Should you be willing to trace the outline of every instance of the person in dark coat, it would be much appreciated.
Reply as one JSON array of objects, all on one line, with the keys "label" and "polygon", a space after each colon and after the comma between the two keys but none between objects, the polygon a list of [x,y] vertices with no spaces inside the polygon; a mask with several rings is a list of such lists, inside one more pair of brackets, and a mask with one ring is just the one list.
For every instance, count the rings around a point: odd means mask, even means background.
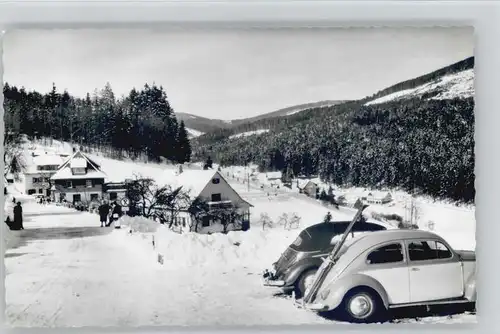
[{"label": "person in dark coat", "polygon": [[113,209],[110,217],[109,224],[106,226],[110,226],[113,221],[119,219],[123,214],[122,208],[121,205],[118,204],[117,201],[114,201],[113,204]]},{"label": "person in dark coat", "polygon": [[105,201],[98,207],[98,211],[100,218],[101,227],[103,227],[105,226],[110,209],[110,208],[109,204]]},{"label": "person in dark coat", "polygon": [[21,202],[17,202],[17,204],[14,208],[13,210],[14,216],[14,225],[16,229],[24,230],[23,223],[23,212],[21,204]]}]

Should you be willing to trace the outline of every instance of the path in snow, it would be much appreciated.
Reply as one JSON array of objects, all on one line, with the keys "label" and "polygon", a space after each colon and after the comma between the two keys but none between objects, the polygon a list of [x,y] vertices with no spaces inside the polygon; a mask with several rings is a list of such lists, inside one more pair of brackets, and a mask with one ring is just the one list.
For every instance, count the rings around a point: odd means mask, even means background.
[{"label": "path in snow", "polygon": [[[321,323],[327,321],[314,314],[295,308],[289,300],[273,298],[270,290],[261,286],[259,274],[239,268],[208,269],[192,268],[188,271],[163,271],[152,261],[145,261],[144,254],[131,247],[122,233],[118,233],[109,228],[98,228],[97,216],[86,213],[64,213],[61,208],[53,207],[55,215],[46,215],[48,207],[44,207],[44,214],[30,216],[25,223],[26,230],[20,232],[20,244],[6,252],[6,321],[9,326],[34,326],[38,327],[174,325],[253,325]],[[30,205],[31,210],[38,205]]]}]

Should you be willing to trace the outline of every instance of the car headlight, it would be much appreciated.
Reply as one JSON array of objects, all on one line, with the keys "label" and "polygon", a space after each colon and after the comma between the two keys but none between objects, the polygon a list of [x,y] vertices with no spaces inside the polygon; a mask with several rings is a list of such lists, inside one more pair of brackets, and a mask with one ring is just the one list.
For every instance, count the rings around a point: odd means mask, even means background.
[{"label": "car headlight", "polygon": [[330,289],[325,289],[327,290],[323,290],[320,294],[320,297],[324,300],[328,297],[331,291]]}]

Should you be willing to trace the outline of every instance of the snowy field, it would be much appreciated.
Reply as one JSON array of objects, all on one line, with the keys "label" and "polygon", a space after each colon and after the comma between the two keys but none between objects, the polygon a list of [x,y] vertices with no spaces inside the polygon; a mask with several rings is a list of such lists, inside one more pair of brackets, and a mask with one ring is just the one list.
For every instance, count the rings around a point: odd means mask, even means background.
[{"label": "snowy field", "polygon": [[[262,286],[261,274],[297,236],[299,229],[287,230],[277,223],[281,215],[295,213],[301,217],[300,228],[320,222],[329,210],[334,220],[350,220],[355,212],[349,208],[331,209],[293,190],[266,187],[262,190],[257,182],[249,186],[238,179],[227,178],[231,185],[252,204],[250,231],[207,235],[192,233],[178,234],[145,219],[123,217],[123,229],[99,228],[98,216],[53,205],[38,205],[28,196],[21,195],[12,187],[8,190],[23,202],[25,216],[25,231],[3,230],[4,242],[8,243],[5,257],[6,275],[6,318],[8,326],[42,326],[46,327],[176,325],[264,325],[333,324],[335,321],[295,307],[291,299],[278,295],[278,290]],[[435,230],[458,249],[475,249],[475,221],[473,207],[459,207],[418,197],[422,223],[433,219]],[[117,161],[93,155],[111,180],[122,181],[136,173],[162,181],[164,173],[174,166]],[[477,316],[470,314],[459,314],[448,317],[423,315],[419,320],[406,318],[403,313],[395,322],[444,323],[475,323]],[[404,214],[404,193],[395,192],[394,205],[371,205],[367,212]],[[263,228],[259,221],[265,212],[275,223],[273,228]],[[9,197],[4,206],[9,213],[13,210]],[[230,172],[243,173],[243,168],[233,167]],[[158,264],[158,253],[163,257],[163,265]],[[356,193],[357,189],[342,189],[342,191]],[[66,145],[58,149],[71,150]]]}]

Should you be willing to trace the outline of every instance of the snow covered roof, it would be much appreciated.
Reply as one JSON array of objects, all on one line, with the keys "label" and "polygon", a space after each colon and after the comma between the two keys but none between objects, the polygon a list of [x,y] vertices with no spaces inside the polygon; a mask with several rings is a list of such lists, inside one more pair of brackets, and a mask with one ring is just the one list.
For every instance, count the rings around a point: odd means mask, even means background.
[{"label": "snow covered roof", "polygon": [[174,187],[178,187],[182,186],[184,191],[189,191],[191,197],[197,197],[203,190],[206,186],[218,172],[215,170],[202,170],[184,169],[181,174],[176,171],[167,171],[165,182],[169,184]]},{"label": "snow covered roof", "polygon": [[45,155],[41,155],[33,157],[33,164],[36,166],[55,165],[59,166],[60,165],[64,162],[63,158],[59,155],[49,154],[43,154]]},{"label": "snow covered roof", "polygon": [[270,172],[266,173],[267,180],[268,179],[280,179],[282,177],[282,173],[278,171],[279,172]]},{"label": "snow covered roof", "polygon": [[69,168],[63,168],[56,172],[51,178],[53,180],[60,180],[83,179],[102,178],[106,178],[107,176],[106,174],[99,170],[93,170],[89,169],[86,174],[72,174],[71,169]]},{"label": "snow covered roof", "polygon": [[[208,184],[210,183],[212,179],[216,177],[224,179],[222,175],[218,171],[213,169],[203,170],[188,169],[184,169],[181,173],[171,170],[167,172],[164,175],[163,181],[167,184],[174,188],[180,187],[182,186],[183,191],[188,191],[191,199],[197,198]],[[237,192],[233,189],[237,193],[241,200],[247,203],[252,207],[252,205],[240,197]],[[228,182],[229,187],[231,187]]]},{"label": "snow covered roof", "polygon": [[[77,179],[100,178],[105,178],[108,176],[100,170],[100,166],[94,161],[89,158],[79,150],[71,156],[60,166],[58,171],[50,178],[54,180],[69,179]],[[73,175],[70,168],[83,168],[89,165],[91,166],[88,169],[86,174]],[[77,160],[75,164],[73,164],[73,160]]]},{"label": "snow covered roof", "polygon": [[73,168],[85,168],[87,165],[87,161],[86,159],[82,157],[77,157],[79,158],[73,158],[70,162],[70,167]]}]

